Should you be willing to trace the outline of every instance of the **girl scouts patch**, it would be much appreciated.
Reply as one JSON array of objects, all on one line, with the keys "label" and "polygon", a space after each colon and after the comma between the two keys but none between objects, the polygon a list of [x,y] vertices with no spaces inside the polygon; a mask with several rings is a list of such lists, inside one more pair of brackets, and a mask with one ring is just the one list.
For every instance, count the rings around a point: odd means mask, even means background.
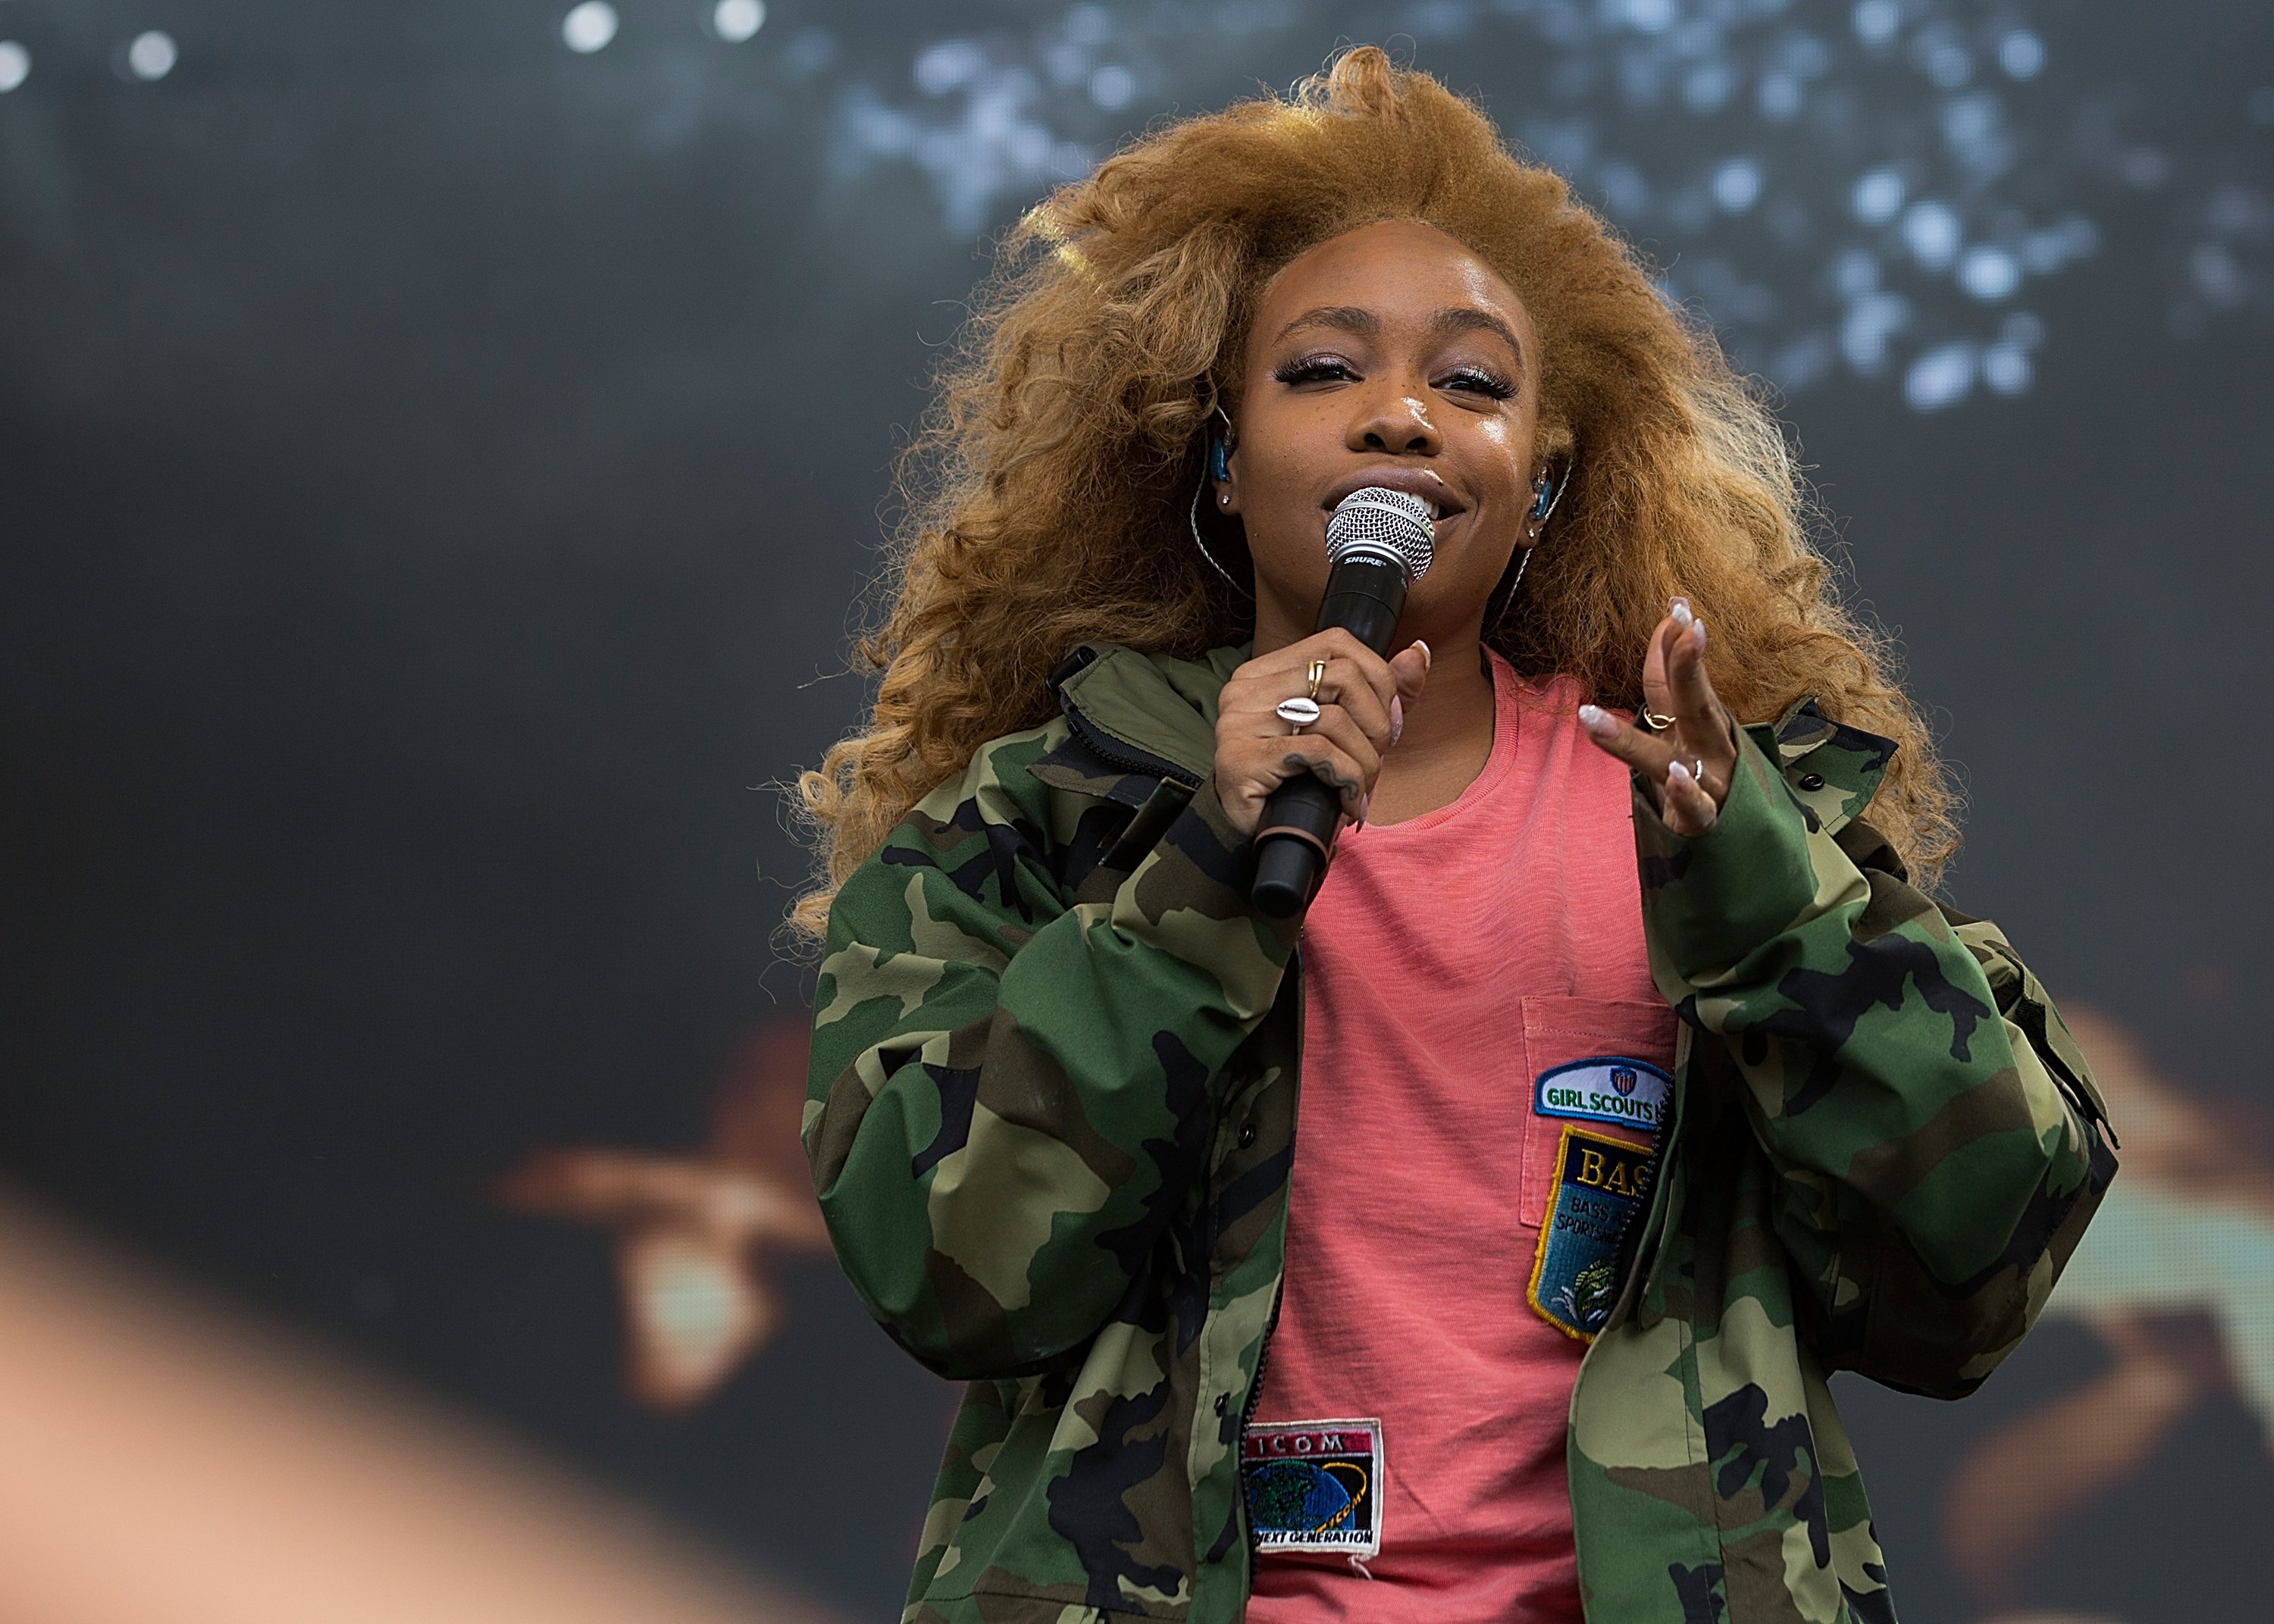
[{"label": "girl scouts patch", "polygon": [[1571,1337],[1591,1341],[1608,1318],[1616,1294],[1615,1253],[1625,1229],[1646,1196],[1651,1169],[1651,1150],[1573,1124],[1562,1128],[1548,1205],[1544,1215],[1526,1299],[1536,1312]]},{"label": "girl scouts patch", "polygon": [[1382,1425],[1378,1419],[1250,1425],[1241,1442],[1241,1475],[1251,1528],[1261,1553],[1329,1553],[1366,1559],[1379,1553],[1381,1538],[1379,1507],[1382,1470]]},{"label": "girl scouts patch", "polygon": [[1663,1122],[1672,1086],[1670,1074],[1648,1062],[1621,1056],[1596,1056],[1558,1066],[1540,1074],[1535,1086],[1535,1113],[1540,1116],[1606,1122],[1651,1132]]}]

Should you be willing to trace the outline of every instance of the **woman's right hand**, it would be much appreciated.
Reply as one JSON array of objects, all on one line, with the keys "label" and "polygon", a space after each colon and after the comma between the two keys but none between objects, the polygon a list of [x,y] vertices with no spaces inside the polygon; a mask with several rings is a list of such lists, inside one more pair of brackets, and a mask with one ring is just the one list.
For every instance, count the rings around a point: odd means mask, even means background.
[{"label": "woman's right hand", "polygon": [[[1348,820],[1361,823],[1383,760],[1402,731],[1404,706],[1419,697],[1431,662],[1427,644],[1418,641],[1386,661],[1345,630],[1334,628],[1251,660],[1236,669],[1220,694],[1214,771],[1218,799],[1241,834],[1254,835],[1268,797],[1290,778],[1308,772],[1338,793]],[[1309,694],[1309,667],[1314,659],[1326,664],[1317,693],[1321,718],[1297,734],[1275,713],[1280,702]]]}]

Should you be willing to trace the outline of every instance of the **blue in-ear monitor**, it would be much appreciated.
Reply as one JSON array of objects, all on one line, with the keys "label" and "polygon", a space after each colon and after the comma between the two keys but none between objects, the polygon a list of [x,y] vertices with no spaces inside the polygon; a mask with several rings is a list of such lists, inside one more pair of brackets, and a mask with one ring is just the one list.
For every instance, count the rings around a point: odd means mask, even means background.
[{"label": "blue in-ear monitor", "polygon": [[1209,456],[1211,477],[1220,482],[1229,478],[1228,448],[1224,439],[1211,437]]}]

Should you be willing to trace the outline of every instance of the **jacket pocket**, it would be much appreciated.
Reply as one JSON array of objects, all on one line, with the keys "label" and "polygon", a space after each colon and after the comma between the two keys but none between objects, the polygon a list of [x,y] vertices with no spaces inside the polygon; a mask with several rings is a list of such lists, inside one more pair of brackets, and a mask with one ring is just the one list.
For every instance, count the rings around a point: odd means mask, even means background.
[{"label": "jacket pocket", "polygon": [[[1518,1186],[1518,1216],[1525,1228],[1538,1229],[1545,1214],[1563,1128],[1574,1125],[1646,1148],[1653,1139],[1653,1105],[1671,1091],[1660,1079],[1672,1072],[1677,1024],[1672,1009],[1661,1000],[1612,1001],[1563,996],[1530,996],[1522,1000],[1525,1066],[1523,1154]],[[1543,1103],[1543,1079],[1550,1098]]]}]

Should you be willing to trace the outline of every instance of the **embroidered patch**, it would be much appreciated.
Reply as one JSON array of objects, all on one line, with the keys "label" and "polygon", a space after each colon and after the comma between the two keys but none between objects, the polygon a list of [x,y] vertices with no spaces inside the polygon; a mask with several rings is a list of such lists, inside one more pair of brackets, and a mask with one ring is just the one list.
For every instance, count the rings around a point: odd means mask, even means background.
[{"label": "embroidered patch", "polygon": [[1251,1424],[1242,1441],[1242,1484],[1257,1549],[1263,1553],[1328,1553],[1365,1558],[1377,1554],[1381,1542],[1379,1504],[1382,1485],[1382,1424],[1377,1418],[1318,1422]]},{"label": "embroidered patch", "polygon": [[1527,1295],[1531,1306],[1544,1319],[1574,1338],[1591,1342],[1608,1316],[1616,1294],[1615,1252],[1627,1225],[1646,1196],[1652,1169],[1650,1150],[1573,1124],[1563,1127]]},{"label": "embroidered patch", "polygon": [[1535,1113],[1540,1116],[1598,1121],[1653,1132],[1664,1119],[1674,1080],[1668,1072],[1649,1063],[1628,1057],[1606,1056],[1588,1058],[1554,1067],[1540,1074],[1535,1085]]}]

